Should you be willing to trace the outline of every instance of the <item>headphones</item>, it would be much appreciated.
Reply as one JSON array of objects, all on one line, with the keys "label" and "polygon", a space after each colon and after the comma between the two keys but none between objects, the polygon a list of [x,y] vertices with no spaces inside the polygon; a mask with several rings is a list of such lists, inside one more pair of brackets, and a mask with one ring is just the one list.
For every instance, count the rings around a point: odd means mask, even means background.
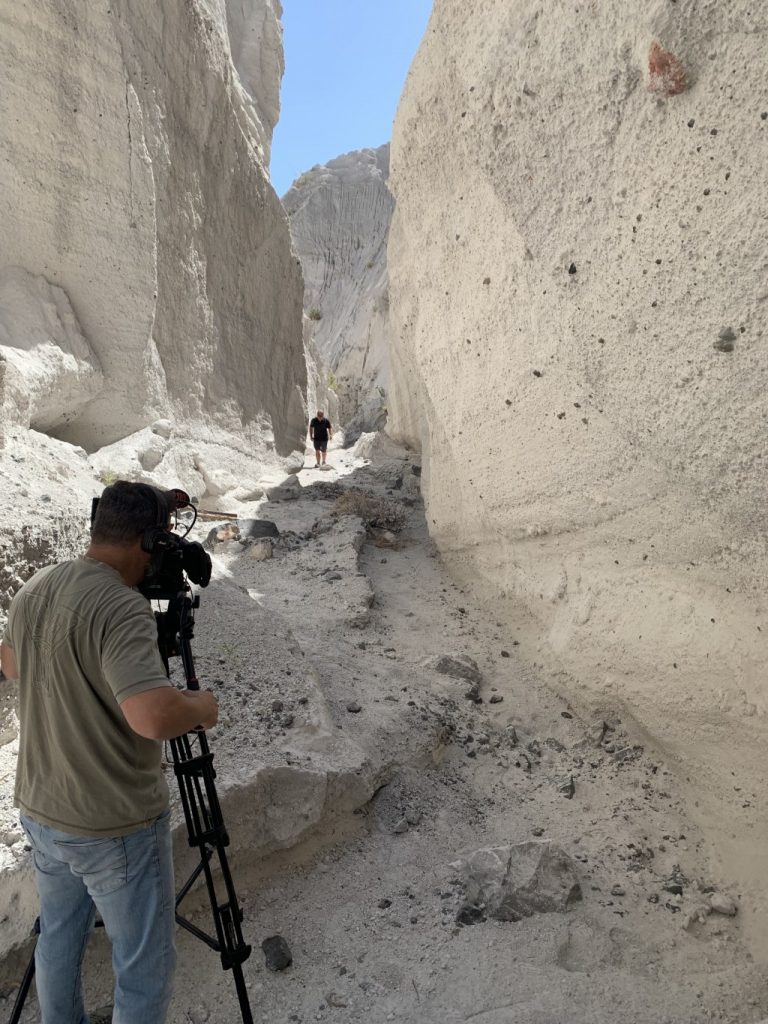
[{"label": "headphones", "polygon": [[149,485],[145,485],[152,494],[156,513],[155,525],[143,531],[141,543],[141,548],[146,552],[152,554],[177,546],[178,538],[169,532],[169,520],[172,513],[180,509],[190,506],[191,502],[189,495],[179,488],[164,492]]},{"label": "headphones", "polygon": [[151,486],[146,485],[152,496],[155,509],[155,525],[144,530],[142,535],[141,546],[143,551],[152,554],[168,546],[168,525],[171,511],[170,504],[165,494]]}]

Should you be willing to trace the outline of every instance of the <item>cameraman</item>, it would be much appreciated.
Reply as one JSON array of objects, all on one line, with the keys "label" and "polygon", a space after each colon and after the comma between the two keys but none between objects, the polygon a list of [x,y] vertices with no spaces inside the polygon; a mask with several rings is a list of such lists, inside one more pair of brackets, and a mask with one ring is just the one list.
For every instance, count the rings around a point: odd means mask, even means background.
[{"label": "cameraman", "polygon": [[175,959],[175,904],[167,786],[161,768],[162,742],[201,726],[208,729],[218,721],[217,699],[210,692],[179,691],[168,681],[158,649],[156,626],[148,601],[134,588],[143,578],[152,556],[141,546],[147,530],[168,529],[173,497],[145,484],[119,481],[103,490],[91,531],[91,544],[83,557],[40,570],[14,597],[0,651],[3,675],[19,679],[20,739],[15,798],[33,852],[39,897],[41,930],[35,954],[36,983],[43,1024],[85,1024],[80,974],[82,958],[97,909],[112,945],[115,977],[113,1024],[163,1024],[170,1000]]}]

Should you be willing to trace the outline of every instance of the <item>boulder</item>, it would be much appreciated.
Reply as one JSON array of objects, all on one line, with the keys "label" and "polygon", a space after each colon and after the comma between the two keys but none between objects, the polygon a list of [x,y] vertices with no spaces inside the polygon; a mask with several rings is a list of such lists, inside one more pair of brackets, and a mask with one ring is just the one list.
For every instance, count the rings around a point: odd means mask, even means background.
[{"label": "boulder", "polygon": [[295,500],[301,495],[302,487],[297,477],[293,475],[280,483],[271,487],[267,487],[265,493],[268,500],[272,502],[277,502]]},{"label": "boulder", "polygon": [[482,675],[475,660],[464,654],[443,654],[430,657],[423,662],[423,666],[444,675],[478,684],[482,683]]},{"label": "boulder", "polygon": [[264,538],[275,538],[279,537],[279,530],[274,522],[266,519],[237,519],[236,524],[239,531],[240,539],[245,540]]},{"label": "boulder", "polygon": [[459,863],[465,891],[465,906],[484,910],[488,916],[507,921],[517,921],[537,913],[563,913],[583,897],[572,859],[554,843],[530,841],[519,845],[481,848]]}]

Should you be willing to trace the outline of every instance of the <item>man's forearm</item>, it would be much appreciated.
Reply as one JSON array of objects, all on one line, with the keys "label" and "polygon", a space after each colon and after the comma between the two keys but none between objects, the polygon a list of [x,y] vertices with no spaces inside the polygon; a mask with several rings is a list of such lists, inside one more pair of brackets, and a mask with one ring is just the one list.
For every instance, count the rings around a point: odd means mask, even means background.
[{"label": "man's forearm", "polygon": [[147,738],[161,741],[175,738],[194,729],[198,726],[207,724],[210,713],[209,705],[213,699],[212,694],[205,691],[180,691],[172,687],[159,687],[127,698],[120,706],[128,723],[135,732]]},{"label": "man's forearm", "polygon": [[5,643],[0,643],[0,670],[5,678],[9,680],[14,680],[18,678],[18,671],[14,649]]}]

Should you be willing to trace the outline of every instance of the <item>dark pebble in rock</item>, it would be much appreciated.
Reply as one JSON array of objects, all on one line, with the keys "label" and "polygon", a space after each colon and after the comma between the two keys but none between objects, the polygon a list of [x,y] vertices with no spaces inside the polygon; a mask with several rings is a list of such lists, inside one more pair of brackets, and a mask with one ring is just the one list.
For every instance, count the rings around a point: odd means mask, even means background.
[{"label": "dark pebble in rock", "polygon": [[266,938],[260,945],[265,955],[265,961],[267,969],[274,972],[282,971],[292,964],[292,955],[289,947],[285,939],[279,935]]},{"label": "dark pebble in rock", "polygon": [[284,710],[284,702],[280,700],[273,700],[271,707],[272,711],[278,713]]},{"label": "dark pebble in rock", "polygon": [[283,718],[281,723],[284,728],[291,728],[293,725],[296,717],[292,714],[288,714]]},{"label": "dark pebble in rock", "polygon": [[388,909],[392,904],[392,900],[385,898],[383,898],[378,901],[377,906],[380,909]]},{"label": "dark pebble in rock", "polygon": [[573,716],[570,712],[566,711],[562,711],[561,713],[561,717],[565,719],[571,719],[574,717]]},{"label": "dark pebble in rock", "polygon": [[361,712],[362,708],[360,704],[354,701],[350,701],[352,702],[347,703],[346,708],[349,713],[356,714]]},{"label": "dark pebble in rock", "polygon": [[566,749],[564,745],[554,737],[548,737],[544,742],[545,745],[556,752],[561,753],[565,751]]},{"label": "dark pebble in rock", "polygon": [[568,273],[572,275],[573,275],[577,273],[577,269],[575,263],[572,262],[569,267],[568,269]]},{"label": "dark pebble in rock", "polygon": [[470,926],[486,921],[486,915],[484,909],[470,904],[466,904],[461,907],[456,916],[456,923],[461,926]]},{"label": "dark pebble in rock", "polygon": [[572,775],[557,788],[559,792],[568,799],[572,799],[575,794],[575,785]]},{"label": "dark pebble in rock", "polygon": [[510,657],[510,653],[506,650],[501,650],[500,654],[502,658],[508,658]]},{"label": "dark pebble in rock", "polygon": [[497,694],[493,694],[490,698],[489,704],[498,704],[503,702],[503,696]]},{"label": "dark pebble in rock", "polygon": [[532,830],[533,837],[540,837],[544,835],[545,829],[542,827],[537,827]]}]

